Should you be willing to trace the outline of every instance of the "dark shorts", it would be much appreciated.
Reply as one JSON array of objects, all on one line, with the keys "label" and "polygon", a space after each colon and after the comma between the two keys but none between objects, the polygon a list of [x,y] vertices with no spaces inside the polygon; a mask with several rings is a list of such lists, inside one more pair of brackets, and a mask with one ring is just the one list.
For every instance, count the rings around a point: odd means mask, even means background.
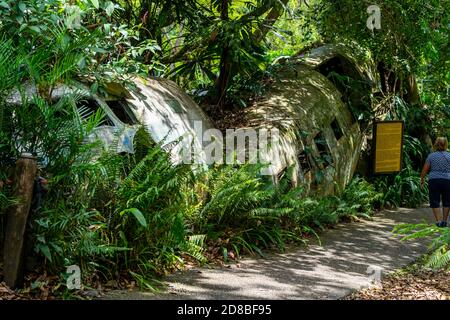
[{"label": "dark shorts", "polygon": [[431,208],[440,208],[440,204],[442,199],[442,207],[450,207],[450,179],[432,179],[428,181],[429,191],[429,199]]}]

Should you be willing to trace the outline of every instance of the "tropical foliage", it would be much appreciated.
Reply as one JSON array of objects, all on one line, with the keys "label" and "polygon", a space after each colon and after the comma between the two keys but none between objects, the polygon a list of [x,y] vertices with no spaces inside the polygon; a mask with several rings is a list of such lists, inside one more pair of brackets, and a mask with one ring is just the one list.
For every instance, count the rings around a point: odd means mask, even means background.
[{"label": "tropical foliage", "polygon": [[395,227],[394,233],[401,236],[403,241],[426,238],[433,238],[429,246],[431,253],[427,258],[425,266],[437,270],[445,269],[450,271],[450,228],[440,228],[433,225],[423,224],[418,224],[414,225],[408,224],[402,224]]},{"label": "tropical foliage", "polygon": [[[0,0],[0,246],[5,230],[5,212],[19,200],[13,197],[13,170],[15,161],[24,150],[36,154],[39,162],[39,174],[49,181],[43,203],[34,204],[31,212],[27,255],[32,268],[64,276],[65,267],[75,264],[83,269],[84,282],[132,277],[143,287],[154,288],[154,278],[193,260],[203,264],[217,252],[227,261],[245,253],[264,254],[264,249],[283,249],[288,242],[304,243],[325,228],[344,220],[370,217],[375,208],[422,205],[426,200],[426,193],[420,187],[419,169],[431,147],[427,143],[439,133],[450,135],[450,111],[448,105],[448,1],[428,0],[415,1],[385,0],[379,2],[382,12],[382,29],[370,31],[366,27],[368,1],[206,0],[183,1],[65,0]],[[322,42],[335,42],[356,45],[375,62],[380,82],[379,93],[370,97],[375,111],[360,115],[369,136],[371,120],[378,118],[406,120],[406,129],[403,170],[398,174],[384,177],[357,177],[339,194],[322,197],[306,194],[303,186],[293,187],[287,175],[277,184],[260,175],[261,166],[246,164],[241,166],[219,165],[203,170],[193,170],[187,165],[173,165],[168,154],[159,144],[144,143],[135,155],[117,155],[113,152],[100,152],[99,141],[87,142],[104,117],[101,111],[82,119],[76,105],[84,98],[78,84],[85,84],[92,93],[102,94],[104,84],[113,80],[131,86],[129,75],[161,76],[173,79],[189,92],[217,118],[227,111],[242,109],[263,95],[277,77],[278,62],[306,51]],[[448,268],[448,230],[421,225],[397,227],[396,231],[407,239],[438,234],[433,244],[434,253],[428,262],[431,267]],[[74,86],[73,91],[56,100],[54,92],[62,84]],[[346,86],[356,85],[336,73],[329,78]]]}]

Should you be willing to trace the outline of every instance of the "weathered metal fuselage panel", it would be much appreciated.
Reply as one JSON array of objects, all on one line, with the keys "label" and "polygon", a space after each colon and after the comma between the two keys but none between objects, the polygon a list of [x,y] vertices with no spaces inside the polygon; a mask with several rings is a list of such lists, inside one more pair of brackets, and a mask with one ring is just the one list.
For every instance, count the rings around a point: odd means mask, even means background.
[{"label": "weathered metal fuselage panel", "polygon": [[[279,78],[264,99],[255,103],[253,107],[249,109],[248,115],[251,127],[277,127],[280,131],[280,143],[273,147],[277,150],[265,156],[272,163],[268,169],[275,179],[287,167],[293,167],[293,174],[291,178],[294,184],[304,184],[309,192],[316,192],[322,194],[327,194],[342,190],[352,177],[357,165],[363,141],[363,136],[358,123],[348,107],[341,99],[341,94],[328,78],[305,63],[298,63],[285,68],[279,75]],[[273,154],[279,155],[276,159]]]}]

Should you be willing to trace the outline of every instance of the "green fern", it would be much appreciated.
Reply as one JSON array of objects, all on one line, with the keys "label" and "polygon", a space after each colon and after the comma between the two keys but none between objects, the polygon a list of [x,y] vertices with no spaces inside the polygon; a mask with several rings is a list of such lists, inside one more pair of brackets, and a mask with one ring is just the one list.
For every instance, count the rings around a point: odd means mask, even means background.
[{"label": "green fern", "polygon": [[450,228],[443,228],[423,223],[421,224],[401,224],[396,226],[393,230],[394,234],[402,236],[402,241],[424,238],[433,238],[429,246],[429,250],[431,251],[431,255],[427,259],[425,266],[435,269],[445,269],[450,270]]},{"label": "green fern", "polygon": [[435,249],[434,251],[428,259],[428,260],[425,266],[434,269],[438,270],[441,269],[447,269],[447,271],[450,271],[450,254],[449,245],[447,244],[443,244],[443,245]]}]

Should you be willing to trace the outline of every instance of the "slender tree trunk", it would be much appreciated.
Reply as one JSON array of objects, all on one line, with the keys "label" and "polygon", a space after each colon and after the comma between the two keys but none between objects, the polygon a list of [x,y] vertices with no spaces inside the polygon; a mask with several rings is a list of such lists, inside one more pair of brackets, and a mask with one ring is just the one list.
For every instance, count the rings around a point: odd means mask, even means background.
[{"label": "slender tree trunk", "polygon": [[420,103],[420,98],[419,91],[416,79],[414,75],[410,74],[407,78],[407,92],[405,98],[406,101],[411,105]]},{"label": "slender tree trunk", "polygon": [[229,47],[224,47],[221,56],[220,68],[220,72],[219,77],[217,83],[217,104],[223,107],[224,101],[225,103],[226,92],[228,85],[231,73],[231,66],[230,51]]},{"label": "slender tree trunk", "polygon": [[[166,36],[170,44],[171,43],[172,44],[172,48],[171,50],[172,54],[171,55],[175,56],[180,49],[179,50],[182,40],[183,42],[183,36],[184,26],[184,22],[183,20],[180,24],[180,28],[178,34],[178,36],[173,44],[170,37],[168,33],[166,33]],[[171,62],[173,63],[170,63],[170,69],[172,72],[175,68],[175,63]]]},{"label": "slender tree trunk", "polygon": [[26,228],[33,195],[34,180],[37,172],[37,168],[36,159],[28,154],[23,154],[16,164],[14,181],[15,185],[15,196],[19,199],[19,203],[13,206],[9,211],[7,218],[4,253],[4,278],[7,285],[13,289],[22,285],[23,275],[22,271],[23,263],[23,255],[26,242]]},{"label": "slender tree trunk", "polygon": [[[226,43],[222,50],[220,62],[220,71],[219,76],[216,83],[216,97],[215,101],[217,105],[221,106],[225,103],[226,92],[231,73],[231,68],[232,64],[229,45]],[[221,20],[225,21],[229,19],[228,10],[229,4],[229,0],[223,0],[221,7]]]},{"label": "slender tree trunk", "polygon": [[[275,5],[269,12],[264,20],[259,27],[254,33],[253,36],[255,40],[257,43],[263,40],[267,34],[270,29],[271,25],[272,27],[276,21],[280,16],[283,13],[284,9],[281,5],[281,8],[279,5]],[[289,0],[281,0],[281,3],[285,6],[287,5],[288,1]]]}]

